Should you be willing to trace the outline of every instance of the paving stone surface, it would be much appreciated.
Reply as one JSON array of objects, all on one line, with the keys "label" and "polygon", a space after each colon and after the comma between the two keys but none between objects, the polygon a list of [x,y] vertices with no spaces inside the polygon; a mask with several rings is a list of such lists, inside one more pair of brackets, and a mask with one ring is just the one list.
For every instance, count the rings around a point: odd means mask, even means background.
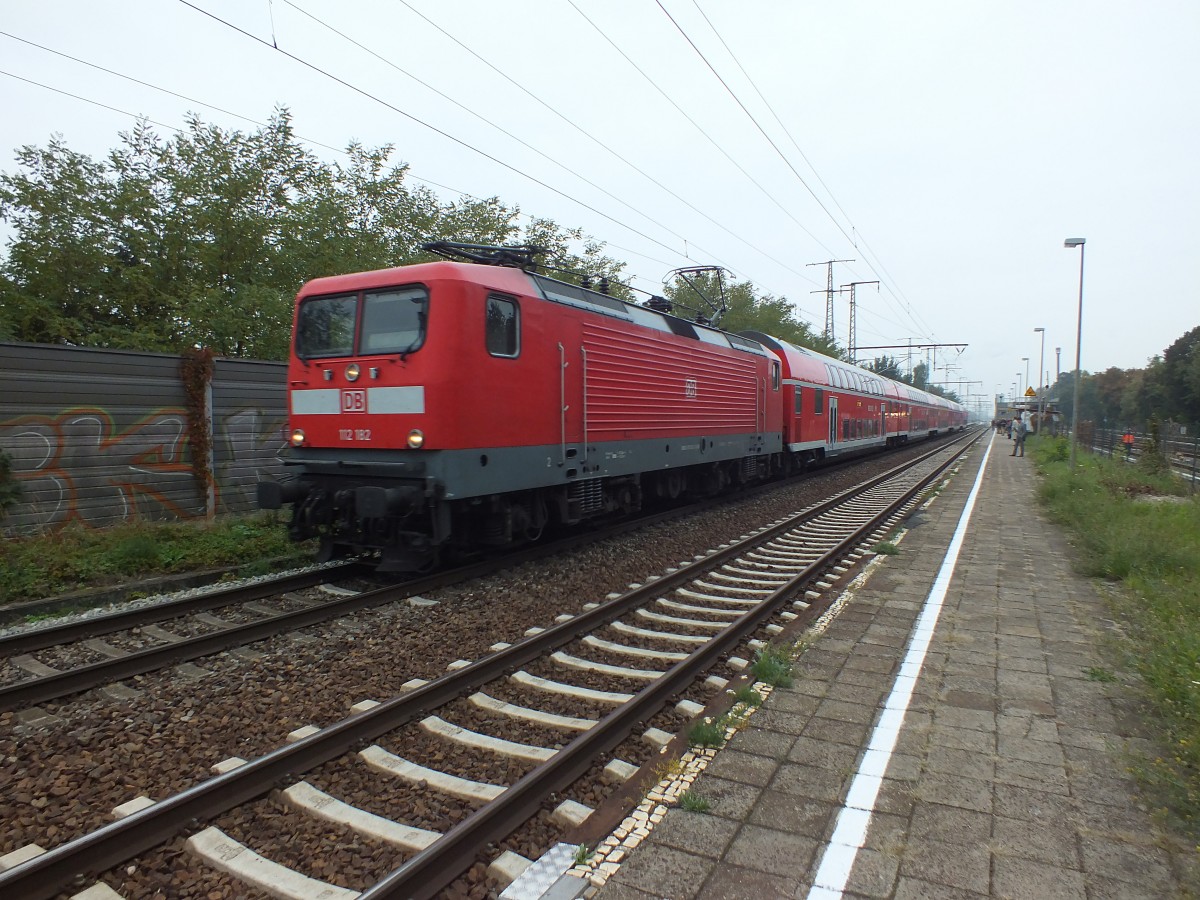
[{"label": "paving stone surface", "polygon": [[[893,900],[988,897],[1087,900],[1200,897],[1200,853],[1156,826],[1127,770],[1129,753],[1154,752],[1154,744],[1140,731],[1138,699],[1126,685],[1093,680],[1088,673],[1111,667],[1100,644],[1108,612],[1094,584],[1072,572],[1068,542],[1037,510],[1032,459],[1010,457],[1002,436],[994,443],[958,563],[879,792],[862,847],[854,857],[841,896]],[[706,815],[675,809],[595,896],[605,900],[628,898],[824,898],[838,895],[812,886],[868,740],[900,668],[913,628],[937,575],[985,453],[980,446],[941,493],[908,522],[898,556],[887,558],[797,663],[795,685],[777,690],[692,787],[713,805]]]}]

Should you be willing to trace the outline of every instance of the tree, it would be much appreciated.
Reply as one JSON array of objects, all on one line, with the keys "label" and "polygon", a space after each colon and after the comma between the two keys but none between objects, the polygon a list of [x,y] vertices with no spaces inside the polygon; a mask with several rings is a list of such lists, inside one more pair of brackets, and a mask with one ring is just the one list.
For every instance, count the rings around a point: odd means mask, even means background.
[{"label": "tree", "polygon": [[875,358],[869,363],[864,364],[865,368],[896,381],[905,381],[906,379],[901,373],[898,359],[887,355]]},{"label": "tree", "polygon": [[629,293],[619,280],[624,264],[603,254],[603,245],[547,219],[532,218],[523,230],[517,226],[519,211],[494,199],[442,202],[430,189],[408,185],[406,165],[391,163],[392,146],[370,149],[350,143],[347,164],[325,164],[299,145],[285,108],[254,132],[228,131],[190,116],[185,130],[165,141],[143,121],[125,134],[103,162],[72,151],[57,137],[46,148],[26,147],[18,152],[19,173],[0,175],[0,216],[16,233],[0,266],[0,337],[29,341],[176,352],[203,346],[222,356],[283,359],[288,351],[294,294],[305,281],[318,276],[390,267],[432,258],[420,245],[441,238],[484,244],[533,243],[548,248],[547,263],[568,271],[567,280],[607,277],[616,295]]},{"label": "tree", "polygon": [[1168,416],[1192,423],[1200,423],[1200,326],[1185,333],[1165,350],[1162,358],[1161,381],[1165,411]]},{"label": "tree", "polygon": [[709,313],[708,302],[718,302],[723,295],[726,310],[718,324],[724,330],[729,332],[758,331],[797,345],[833,356],[839,355],[836,347],[814,333],[808,325],[796,318],[794,307],[788,299],[767,294],[760,294],[751,281],[729,283],[715,273],[690,274],[687,279],[678,278],[664,287],[664,296],[676,307],[676,314],[689,317],[687,311]]}]

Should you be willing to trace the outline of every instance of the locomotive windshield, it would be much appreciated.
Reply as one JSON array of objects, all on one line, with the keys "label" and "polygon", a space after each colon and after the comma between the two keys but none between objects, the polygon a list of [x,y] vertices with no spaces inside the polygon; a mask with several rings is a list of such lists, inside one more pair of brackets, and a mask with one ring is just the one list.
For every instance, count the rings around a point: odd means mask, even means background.
[{"label": "locomotive windshield", "polygon": [[358,299],[356,295],[313,298],[305,301],[300,305],[296,333],[296,353],[302,358],[308,358],[352,355]]},{"label": "locomotive windshield", "polygon": [[418,349],[424,340],[429,296],[423,287],[407,287],[365,293],[364,300],[362,330],[360,352],[364,354],[391,353],[409,353]]},{"label": "locomotive windshield", "polygon": [[361,325],[357,349],[358,354],[411,353],[420,347],[424,340],[428,305],[428,293],[423,287],[405,287],[364,292],[360,294],[320,297],[304,300],[300,306],[296,332],[296,353],[302,358],[349,356],[356,352],[355,342],[356,326],[361,308]]}]

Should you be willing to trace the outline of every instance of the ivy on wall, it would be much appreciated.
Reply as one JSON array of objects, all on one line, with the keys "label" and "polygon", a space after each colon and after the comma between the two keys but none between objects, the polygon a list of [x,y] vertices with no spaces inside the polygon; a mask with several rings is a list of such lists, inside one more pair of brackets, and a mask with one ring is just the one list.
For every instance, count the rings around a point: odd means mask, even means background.
[{"label": "ivy on wall", "polygon": [[184,390],[187,415],[187,431],[192,460],[193,474],[201,494],[206,497],[216,482],[209,463],[212,447],[210,419],[207,401],[208,388],[212,381],[215,367],[213,352],[205,347],[187,350],[181,358],[179,370]]},{"label": "ivy on wall", "polygon": [[22,489],[13,472],[11,458],[4,450],[0,448],[0,518],[3,518],[5,511],[22,496]]}]

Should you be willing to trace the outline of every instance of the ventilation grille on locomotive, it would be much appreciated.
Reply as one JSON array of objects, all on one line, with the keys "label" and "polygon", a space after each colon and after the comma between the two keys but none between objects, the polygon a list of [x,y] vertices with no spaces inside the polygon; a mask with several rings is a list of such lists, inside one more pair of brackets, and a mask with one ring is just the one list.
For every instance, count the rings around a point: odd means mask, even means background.
[{"label": "ventilation grille on locomotive", "polygon": [[602,479],[595,478],[582,481],[577,481],[570,484],[568,490],[568,500],[573,504],[578,503],[580,512],[584,514],[601,510],[603,506],[603,498]]}]

